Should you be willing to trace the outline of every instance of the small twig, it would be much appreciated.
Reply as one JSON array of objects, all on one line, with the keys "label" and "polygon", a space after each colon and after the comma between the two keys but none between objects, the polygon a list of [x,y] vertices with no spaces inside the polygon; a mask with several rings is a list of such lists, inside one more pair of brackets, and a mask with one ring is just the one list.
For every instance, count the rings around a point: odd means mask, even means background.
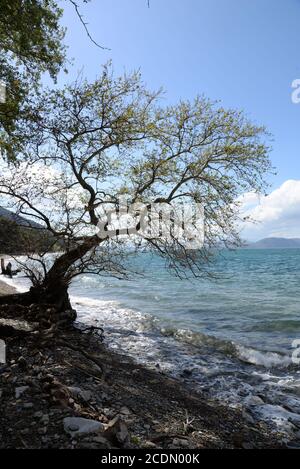
[{"label": "small twig", "polygon": [[80,331],[84,333],[88,332],[89,333],[93,333],[95,331],[100,331],[102,334],[104,331],[105,330],[101,327],[91,326],[87,326],[89,327],[79,329]]},{"label": "small twig", "polygon": [[188,414],[188,412],[186,409],[186,422],[183,423],[183,427],[185,435],[187,433],[189,428],[192,424],[194,421],[199,420],[194,417],[195,418],[190,418]]},{"label": "small twig", "polygon": [[28,449],[28,446],[22,437],[19,435],[19,438],[24,448]]},{"label": "small twig", "polygon": [[87,26],[87,23],[84,21],[83,16],[80,12],[78,5],[75,1],[76,0],[69,0],[74,7],[75,10],[77,15],[85,30],[87,35],[93,44],[94,44],[99,48],[103,50],[112,50],[108,48],[103,46],[102,46],[95,41],[91,35]]},{"label": "small twig", "polygon": [[103,382],[103,376],[100,377],[92,373],[81,366],[75,363],[71,363],[65,359],[64,358],[64,363],[68,365],[72,368],[76,368],[79,372],[80,371],[88,376],[93,378],[101,383]]}]

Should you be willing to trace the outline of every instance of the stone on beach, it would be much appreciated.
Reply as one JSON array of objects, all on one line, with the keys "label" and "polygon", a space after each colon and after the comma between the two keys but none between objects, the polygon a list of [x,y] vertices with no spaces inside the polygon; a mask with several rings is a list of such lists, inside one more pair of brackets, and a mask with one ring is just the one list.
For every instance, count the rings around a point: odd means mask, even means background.
[{"label": "stone on beach", "polygon": [[77,417],[66,417],[63,421],[65,431],[73,436],[84,434],[100,432],[104,431],[105,427],[102,423],[94,420]]},{"label": "stone on beach", "polygon": [[70,392],[74,397],[78,397],[82,399],[86,402],[90,401],[92,398],[92,392],[87,390],[82,389],[78,387],[68,387],[68,388]]}]

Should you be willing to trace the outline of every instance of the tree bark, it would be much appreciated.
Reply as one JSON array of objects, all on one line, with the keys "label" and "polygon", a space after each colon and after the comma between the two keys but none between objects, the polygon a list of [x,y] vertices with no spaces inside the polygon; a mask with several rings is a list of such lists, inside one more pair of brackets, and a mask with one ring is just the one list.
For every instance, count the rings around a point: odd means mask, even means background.
[{"label": "tree bark", "polygon": [[[63,313],[67,311],[73,311],[69,296],[68,290],[70,278],[69,273],[69,269],[79,260],[93,248],[99,244],[100,244],[101,240],[97,235],[92,237],[88,238],[80,245],[70,251],[66,252],[56,259],[53,265],[47,274],[42,284],[37,286],[32,286],[28,292],[0,297],[0,305],[9,304],[17,304],[25,306],[36,305],[52,305],[58,313]],[[75,319],[75,314],[72,315]]]},{"label": "tree bark", "polygon": [[54,263],[47,275],[45,282],[52,283],[50,282],[55,282],[56,279],[61,278],[59,279],[65,278],[68,271],[73,265],[92,249],[101,243],[101,239],[96,235],[95,236],[87,238],[82,244],[71,250],[61,255]]}]

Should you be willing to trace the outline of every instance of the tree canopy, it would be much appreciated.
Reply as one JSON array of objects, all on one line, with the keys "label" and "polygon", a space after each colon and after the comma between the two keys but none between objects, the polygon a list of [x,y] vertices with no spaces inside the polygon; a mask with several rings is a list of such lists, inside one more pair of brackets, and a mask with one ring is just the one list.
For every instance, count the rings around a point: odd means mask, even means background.
[{"label": "tree canopy", "polygon": [[[122,262],[125,251],[121,234],[129,234],[128,226],[121,227],[115,236],[109,236],[110,221],[101,209],[108,206],[115,212],[119,209],[118,195],[125,194],[131,203],[171,204],[175,202],[202,203],[205,210],[205,246],[198,250],[188,250],[175,237],[167,241],[159,236],[143,236],[143,243],[137,242],[136,247],[141,250],[146,246],[162,256],[178,275],[185,275],[187,268],[195,277],[205,275],[209,251],[221,244],[236,245],[240,242],[236,226],[239,215],[237,197],[246,191],[262,191],[264,186],[264,178],[270,167],[265,128],[251,124],[242,112],[223,108],[200,95],[192,102],[184,101],[172,106],[162,106],[159,92],[151,92],[144,85],[138,72],[116,78],[108,64],[101,75],[93,84],[82,79],[57,91],[50,90],[36,98],[31,109],[33,116],[28,139],[18,159],[19,167],[12,176],[9,170],[3,172],[0,182],[0,192],[18,212],[41,223],[58,239],[64,239],[66,252],[58,257],[47,274],[47,279],[61,276],[69,281],[73,276],[84,271],[97,273],[122,275],[127,272]],[[141,232],[140,215],[138,207],[133,215],[135,232]],[[103,221],[107,236],[99,236],[96,229]]]},{"label": "tree canopy", "polygon": [[65,48],[62,42],[65,32],[60,23],[62,12],[56,1],[50,0],[0,0],[0,81],[6,85],[6,103],[0,105],[0,144],[1,150],[8,158],[13,158],[17,150],[21,148],[22,140],[21,135],[14,133],[18,124],[18,119],[21,114],[26,115],[27,111],[26,102],[35,91],[42,73],[48,72],[52,78],[56,77],[65,60]]}]

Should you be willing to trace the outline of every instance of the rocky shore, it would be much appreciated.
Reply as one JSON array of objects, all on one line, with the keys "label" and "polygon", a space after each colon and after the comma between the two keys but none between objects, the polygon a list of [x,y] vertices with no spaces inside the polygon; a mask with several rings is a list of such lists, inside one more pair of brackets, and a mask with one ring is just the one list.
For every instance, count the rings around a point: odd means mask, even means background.
[{"label": "rocky shore", "polygon": [[[179,448],[183,449],[218,448],[283,448],[279,435],[272,434],[266,424],[257,424],[246,414],[205,399],[199,394],[190,392],[179,380],[172,379],[158,371],[152,371],[138,365],[128,358],[109,351],[102,342],[103,334],[101,330],[88,329],[83,326],[59,331],[55,336],[44,331],[37,333],[30,323],[23,322],[16,324],[15,319],[9,319],[6,312],[0,311],[1,324],[7,324],[8,330],[2,328],[1,339],[5,340],[7,348],[7,363],[0,365],[0,448],[32,448],[36,449],[51,448],[79,448],[98,449],[121,448]],[[0,282],[0,292],[9,292]],[[10,329],[15,327],[20,333],[12,334]]]}]

